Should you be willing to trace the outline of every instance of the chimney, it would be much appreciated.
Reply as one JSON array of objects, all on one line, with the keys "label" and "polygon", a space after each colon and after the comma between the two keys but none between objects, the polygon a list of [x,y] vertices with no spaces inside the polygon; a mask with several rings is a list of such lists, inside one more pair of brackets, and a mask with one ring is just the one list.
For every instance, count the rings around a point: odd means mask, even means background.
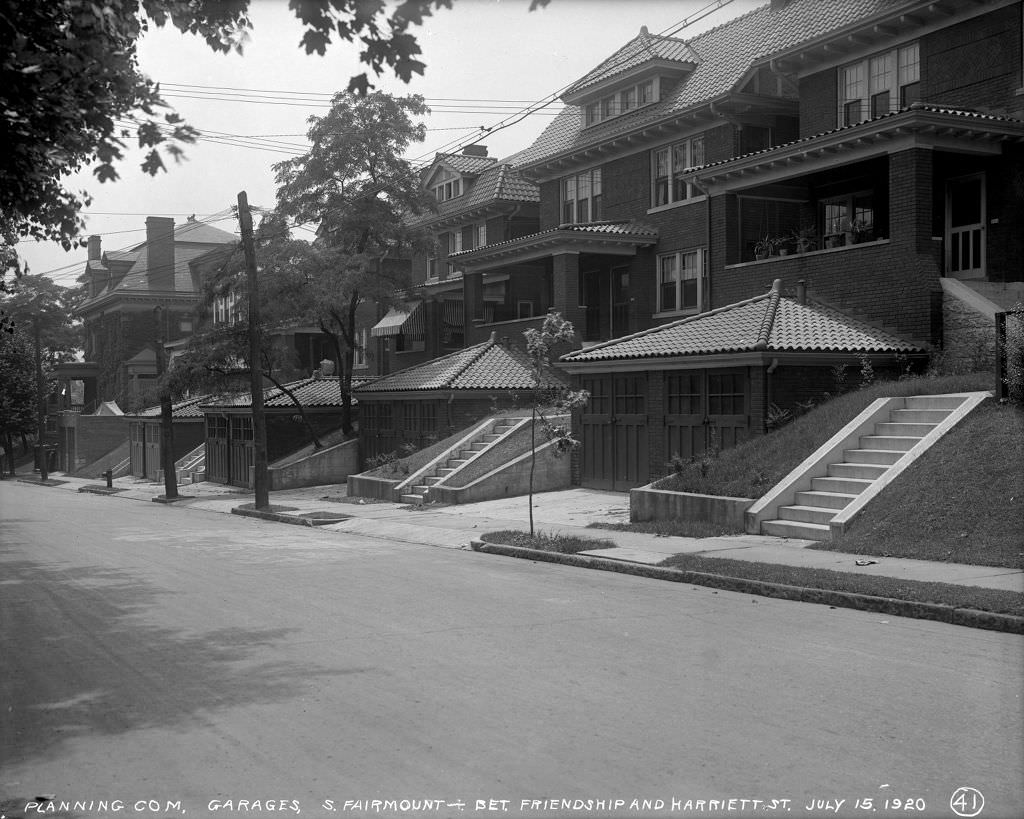
[{"label": "chimney", "polygon": [[463,148],[462,155],[466,156],[483,157],[488,157],[488,148],[483,145],[475,144],[466,146]]},{"label": "chimney", "polygon": [[92,235],[88,237],[88,261],[97,261],[101,259],[101,237],[98,235]]},{"label": "chimney", "polygon": [[146,221],[147,269],[147,276],[150,290],[175,290],[174,271],[175,260],[174,243],[174,219],[166,217],[148,217]]},{"label": "chimney", "polygon": [[771,0],[770,6],[772,11],[777,11],[782,9],[788,4],[789,0]]},{"label": "chimney", "polygon": [[805,280],[798,280],[796,288],[797,303],[801,305],[806,305],[806,293],[807,289]]}]

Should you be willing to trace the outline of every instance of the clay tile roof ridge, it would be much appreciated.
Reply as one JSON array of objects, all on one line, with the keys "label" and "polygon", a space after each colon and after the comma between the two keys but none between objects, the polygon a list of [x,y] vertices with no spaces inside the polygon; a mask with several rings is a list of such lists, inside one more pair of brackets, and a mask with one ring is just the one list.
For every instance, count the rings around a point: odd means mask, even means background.
[{"label": "clay tile roof ridge", "polygon": [[559,360],[571,360],[572,356],[587,354],[591,352],[664,331],[713,316],[727,312],[765,300],[772,296],[772,290],[747,299],[700,313],[684,317],[671,322],[642,330],[632,334],[614,339],[563,355]]},{"label": "clay tile roof ridge", "polygon": [[754,349],[763,350],[767,349],[771,334],[776,318],[781,297],[781,280],[776,279],[773,284],[772,288],[768,295],[768,301],[767,308],[760,327]]}]

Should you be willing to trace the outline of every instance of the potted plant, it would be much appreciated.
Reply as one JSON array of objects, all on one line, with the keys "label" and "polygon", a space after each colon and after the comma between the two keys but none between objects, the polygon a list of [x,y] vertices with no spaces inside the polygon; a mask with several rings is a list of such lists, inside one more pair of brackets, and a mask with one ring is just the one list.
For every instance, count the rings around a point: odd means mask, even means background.
[{"label": "potted plant", "polygon": [[787,256],[790,251],[791,237],[787,236],[777,236],[772,240],[776,252],[781,256]]},{"label": "potted plant", "polygon": [[847,218],[842,221],[842,229],[845,235],[845,240],[847,245],[860,243],[869,239],[872,230],[870,225],[864,220],[860,218],[851,219]]},{"label": "potted plant", "polygon": [[762,260],[771,255],[774,249],[774,240],[767,235],[755,244],[754,251],[755,260]]},{"label": "potted plant", "polygon": [[808,226],[793,232],[792,236],[792,240],[795,244],[797,254],[817,250],[817,236],[815,228]]}]

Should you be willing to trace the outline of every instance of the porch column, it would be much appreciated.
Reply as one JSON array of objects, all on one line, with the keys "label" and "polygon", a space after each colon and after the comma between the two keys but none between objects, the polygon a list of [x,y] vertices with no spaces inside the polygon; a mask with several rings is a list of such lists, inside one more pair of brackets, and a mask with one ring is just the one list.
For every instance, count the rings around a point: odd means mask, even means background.
[{"label": "porch column", "polygon": [[580,296],[579,253],[562,253],[554,256],[552,260],[553,270],[553,306],[555,310],[561,313],[564,318],[572,323],[577,331],[577,337],[581,336],[586,320],[585,311],[580,308]]},{"label": "porch column", "polygon": [[935,223],[933,206],[933,154],[931,150],[915,148],[890,155],[889,168],[889,218],[890,240],[912,252],[938,258],[938,252],[931,238],[941,232]]},{"label": "porch column", "polygon": [[465,345],[470,346],[487,339],[487,335],[477,326],[482,323],[483,313],[482,288],[482,273],[473,273],[465,272],[463,276],[463,293],[464,333]]}]

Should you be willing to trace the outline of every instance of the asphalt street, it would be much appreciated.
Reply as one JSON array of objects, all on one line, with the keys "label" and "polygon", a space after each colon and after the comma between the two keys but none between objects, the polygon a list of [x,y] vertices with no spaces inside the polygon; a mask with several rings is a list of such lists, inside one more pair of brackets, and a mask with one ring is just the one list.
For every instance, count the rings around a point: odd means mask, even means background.
[{"label": "asphalt street", "polygon": [[[7,481],[0,484],[0,790],[5,815],[198,815],[474,815],[485,812],[521,816],[645,816],[789,813],[802,816],[955,816],[949,802],[959,787],[984,796],[983,818],[1024,816],[1023,640],[1020,636],[732,593],[623,575],[349,535],[121,499],[64,492]],[[53,801],[24,810],[42,794]]]}]

